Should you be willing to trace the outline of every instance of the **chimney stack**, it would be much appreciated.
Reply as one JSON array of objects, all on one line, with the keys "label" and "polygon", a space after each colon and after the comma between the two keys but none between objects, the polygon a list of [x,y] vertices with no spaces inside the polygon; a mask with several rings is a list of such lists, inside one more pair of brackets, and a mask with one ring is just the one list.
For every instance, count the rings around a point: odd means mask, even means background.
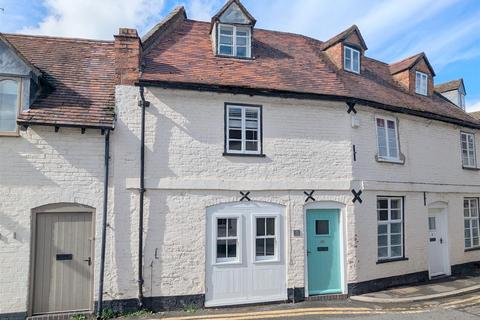
[{"label": "chimney stack", "polygon": [[117,84],[124,85],[132,85],[140,78],[141,67],[142,45],[136,29],[120,28],[119,30],[119,34],[114,36],[115,40],[115,65],[117,77]]}]

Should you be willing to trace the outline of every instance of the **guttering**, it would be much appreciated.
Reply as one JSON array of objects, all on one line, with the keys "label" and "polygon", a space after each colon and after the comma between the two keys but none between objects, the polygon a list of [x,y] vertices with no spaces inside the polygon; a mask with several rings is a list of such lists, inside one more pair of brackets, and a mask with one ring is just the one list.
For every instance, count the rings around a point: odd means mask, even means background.
[{"label": "guttering", "polygon": [[138,86],[148,86],[168,89],[189,90],[207,92],[211,92],[257,96],[287,98],[307,100],[313,100],[334,101],[354,103],[388,111],[416,116],[432,120],[435,120],[474,129],[480,129],[480,123],[475,123],[461,120],[447,116],[425,111],[412,110],[408,108],[385,104],[369,100],[356,98],[347,96],[322,94],[295,91],[281,90],[265,88],[255,88],[238,86],[205,84],[185,82],[178,82],[154,80],[140,80],[135,84]]},{"label": "guttering", "polygon": [[145,109],[149,106],[149,102],[145,100],[144,93],[144,87],[140,85],[139,91],[141,100],[139,101],[139,105],[141,108],[141,131],[140,154],[140,175],[139,198],[139,214],[138,237],[139,235],[138,244],[138,280],[137,278],[138,286],[138,305],[139,309],[142,309],[144,305],[143,286],[144,282],[143,275],[143,231],[144,209],[145,181]]},{"label": "guttering", "polygon": [[104,179],[103,212],[102,218],[101,241],[100,266],[99,274],[98,297],[97,315],[97,319],[101,318],[103,310],[103,301],[104,279],[105,263],[106,241],[107,216],[108,214],[108,196],[109,176],[110,142],[110,129],[107,129],[105,136],[104,166]]}]

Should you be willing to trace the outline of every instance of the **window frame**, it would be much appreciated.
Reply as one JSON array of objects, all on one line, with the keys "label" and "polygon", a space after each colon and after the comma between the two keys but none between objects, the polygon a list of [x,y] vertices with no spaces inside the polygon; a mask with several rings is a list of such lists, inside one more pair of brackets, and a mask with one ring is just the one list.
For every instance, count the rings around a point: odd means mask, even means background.
[{"label": "window frame", "polygon": [[[375,128],[377,148],[377,157],[379,161],[386,162],[402,163],[401,156],[399,136],[398,122],[396,118],[380,115],[375,115]],[[378,119],[384,120],[385,124],[386,143],[387,151],[387,156],[381,156],[380,151]],[[391,152],[389,142],[388,125],[388,121],[392,121],[395,125],[395,138],[397,149],[397,156],[393,158],[390,154]]]},{"label": "window frame", "polygon": [[[247,156],[251,156],[264,157],[263,152],[263,109],[262,105],[247,104],[237,103],[232,103],[226,102],[224,105],[224,155]],[[231,150],[229,142],[229,108],[242,108],[242,116],[241,123],[242,121],[241,135],[242,133],[241,144],[242,142],[241,150]],[[245,116],[245,109],[258,109],[258,119],[257,138],[258,146],[256,151],[246,150],[246,139]]]},{"label": "window frame", "polygon": [[[16,118],[18,117],[21,111],[22,101],[22,97],[23,79],[20,77],[8,76],[4,75],[0,75],[0,82],[6,80],[11,80],[16,82],[17,84],[17,99],[16,114]],[[15,128],[17,128],[13,131],[1,131],[0,129],[0,136],[13,137],[19,136],[19,127],[15,118]]]},{"label": "window frame", "polygon": [[[212,246],[213,254],[213,265],[219,265],[242,264],[242,230],[241,215],[220,215],[218,216],[214,216],[214,246]],[[217,258],[217,244],[218,240],[228,240],[233,240],[234,238],[236,241],[236,257],[228,258],[230,257],[222,258]],[[228,219],[237,219],[237,233],[236,237],[228,237],[228,233],[226,237],[218,237],[218,220],[227,219],[227,231],[228,229]]]},{"label": "window frame", "polygon": [[[252,31],[251,27],[247,26],[231,24],[219,23],[217,29],[217,37],[216,41],[217,47],[216,52],[218,56],[227,57],[231,57],[241,59],[252,59]],[[220,45],[221,29],[226,28],[232,29],[232,53],[231,55],[220,52],[220,47],[225,45]],[[237,29],[243,29],[248,31],[247,37],[245,35],[246,41],[246,56],[237,56]]]},{"label": "window frame", "polygon": [[[480,199],[473,197],[465,197],[463,200],[463,214],[464,228],[463,226],[464,234],[464,249],[468,251],[469,250],[476,250],[480,249]],[[477,232],[478,244],[476,245],[473,244],[473,232],[472,221],[477,220]],[[468,228],[470,236],[468,239],[470,239],[470,245],[471,246],[467,247],[466,242],[467,239],[465,231],[467,230],[464,223],[468,220],[469,222],[469,228]],[[472,216],[471,207],[470,202],[474,200],[476,201],[476,205],[477,215],[476,217]],[[469,215],[465,217],[465,202],[468,201],[468,209]]]},{"label": "window frame", "polygon": [[[353,48],[352,46],[344,45],[343,54],[343,60],[344,70],[355,73],[356,74],[360,74],[361,66],[361,54],[360,50]],[[354,53],[358,54],[358,69],[357,71],[354,67]],[[348,58],[350,61],[350,68],[347,68],[347,64],[346,62]],[[347,50],[351,51],[347,58]]]},{"label": "window frame", "polygon": [[[462,166],[463,168],[476,169],[477,167],[476,147],[476,143],[475,134],[470,132],[461,131],[460,134],[460,146],[461,156]],[[463,144],[462,139],[464,135],[466,138],[466,143],[467,147],[466,152],[467,150],[467,156],[468,160],[470,160],[469,156],[470,152],[468,137],[472,137],[473,141],[473,163],[472,165],[468,164],[465,164],[463,154],[464,148],[463,150],[462,142]]]},{"label": "window frame", "polygon": [[[428,74],[425,73],[420,71],[416,71],[415,76],[415,93],[425,96],[428,96],[428,89],[429,91],[428,82],[429,78]],[[422,82],[424,79],[425,81],[425,86],[423,89]],[[418,82],[419,78],[420,76],[420,83]],[[421,91],[424,89],[425,89],[425,91]]]},{"label": "window frame", "polygon": [[[280,215],[272,213],[273,214],[265,214],[260,213],[256,214],[252,214],[252,260],[253,264],[269,263],[274,262],[280,262],[280,250],[279,245],[281,244],[280,233],[281,235],[280,224]],[[266,236],[259,236],[260,239],[273,238],[274,240],[274,256],[265,256],[258,258],[256,255],[257,226],[256,222],[257,218],[274,218],[275,220],[274,224],[275,228],[275,233],[274,237],[265,235]]]},{"label": "window frame", "polygon": [[[406,260],[405,255],[405,228],[404,197],[400,196],[377,196],[376,201],[376,210],[377,230],[376,234],[377,240],[377,244],[376,248],[377,252],[377,263],[379,263],[391,261]],[[392,244],[391,243],[391,224],[395,223],[399,223],[401,228],[400,233],[401,239],[400,243],[401,249],[401,254],[398,256],[392,256],[391,251]],[[378,228],[381,225],[387,225],[387,233],[381,235],[387,236],[387,246],[381,246],[382,248],[386,247],[388,254],[386,257],[380,257],[378,253],[379,247],[379,243],[378,239],[379,235]],[[380,200],[388,200],[388,220],[379,220],[379,212],[378,201]],[[400,200],[400,209],[401,219],[391,220],[391,200]],[[398,233],[394,233],[395,236]]]}]

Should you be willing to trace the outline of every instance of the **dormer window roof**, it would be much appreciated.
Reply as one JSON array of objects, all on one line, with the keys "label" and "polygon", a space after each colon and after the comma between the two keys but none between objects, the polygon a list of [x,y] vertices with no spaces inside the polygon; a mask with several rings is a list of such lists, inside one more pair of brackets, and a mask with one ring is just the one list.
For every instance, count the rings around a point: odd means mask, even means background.
[{"label": "dormer window roof", "polygon": [[229,0],[215,16],[213,16],[211,29],[212,37],[212,41],[214,44],[214,51],[216,55],[223,56],[241,58],[252,58],[252,40],[253,28],[256,22],[256,21],[240,2],[239,0]]}]

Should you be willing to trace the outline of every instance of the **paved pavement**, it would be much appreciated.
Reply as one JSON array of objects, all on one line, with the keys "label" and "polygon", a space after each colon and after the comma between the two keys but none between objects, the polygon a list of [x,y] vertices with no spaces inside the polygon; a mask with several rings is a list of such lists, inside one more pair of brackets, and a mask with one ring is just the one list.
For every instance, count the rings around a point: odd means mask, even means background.
[{"label": "paved pavement", "polygon": [[357,320],[451,320],[457,319],[461,320],[480,319],[480,293],[471,293],[466,295],[426,302],[422,302],[411,304],[391,304],[387,306],[383,304],[362,303],[349,300],[341,301],[313,301],[294,304],[281,304],[265,306],[200,310],[193,312],[176,312],[157,314],[148,317],[148,319],[183,320],[240,320],[261,319],[265,320],[272,319],[311,320],[315,319],[342,320],[346,319]]},{"label": "paved pavement", "polygon": [[[339,301],[312,301],[293,304],[275,304],[259,306],[197,310],[187,310],[176,312],[158,313],[143,319],[151,320],[157,319],[176,320],[230,320],[273,319],[311,320],[315,319],[342,320],[346,319],[359,320],[465,320],[475,319],[480,320],[480,291],[470,292],[459,295],[447,295],[460,289],[471,288],[480,284],[480,277],[459,279],[453,282],[438,281],[421,286],[399,288],[376,293],[376,298],[390,299],[390,304],[382,303],[355,301],[351,299]],[[406,303],[400,303],[402,298],[427,296],[434,294],[441,294],[436,299],[425,301],[419,300]]]},{"label": "paved pavement", "polygon": [[414,286],[408,286],[395,288],[383,291],[370,293],[358,296],[351,297],[352,300],[357,301],[379,303],[404,303],[422,301],[442,298],[466,294],[471,292],[480,291],[480,276],[474,277],[466,277],[453,280],[454,279],[438,280],[430,283]]}]

